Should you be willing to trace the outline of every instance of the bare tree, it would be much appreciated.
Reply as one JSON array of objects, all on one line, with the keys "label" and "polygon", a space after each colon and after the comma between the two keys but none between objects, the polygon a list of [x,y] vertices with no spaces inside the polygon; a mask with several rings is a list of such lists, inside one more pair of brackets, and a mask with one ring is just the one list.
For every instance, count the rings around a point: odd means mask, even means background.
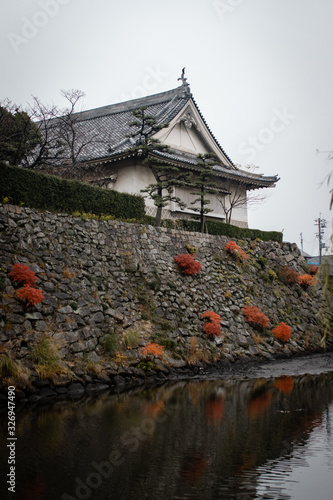
[{"label": "bare tree", "polygon": [[[248,194],[248,184],[245,178],[243,182],[240,178],[237,182],[230,181],[226,181],[222,184],[226,192],[222,195],[218,195],[217,199],[221,206],[225,216],[226,223],[231,224],[232,218],[233,210],[237,208],[248,208],[259,205],[265,202],[268,197],[267,193],[260,192]],[[251,165],[244,167],[250,171],[257,169],[258,167]]]},{"label": "bare tree", "polygon": [[47,124],[51,136],[57,145],[59,155],[56,162],[56,172],[65,177],[70,177],[81,178],[85,175],[86,170],[82,165],[84,159],[90,147],[95,144],[103,142],[98,133],[98,132],[90,130],[86,127],[79,114],[81,101],[85,95],[81,90],[73,89],[69,90],[61,90],[61,95],[69,102],[69,107],[63,110],[57,110],[57,116]]},{"label": "bare tree", "polygon": [[89,148],[98,143],[108,145],[106,140],[99,132],[89,129],[79,114],[81,102],[85,94],[79,90],[71,90],[61,90],[61,94],[69,104],[67,108],[61,109],[55,105],[44,105],[37,97],[33,96],[33,101],[26,111],[39,133],[39,138],[33,150],[28,151],[21,159],[20,164],[25,167],[38,170],[42,170],[69,178],[81,178],[85,176],[90,167],[84,167],[83,162],[89,152]]},{"label": "bare tree", "polygon": [[40,170],[53,171],[54,166],[62,162],[63,156],[63,147],[55,131],[54,122],[54,118],[57,118],[60,113],[59,108],[54,105],[45,105],[35,96],[33,96],[33,104],[28,106],[27,111],[33,121],[38,129],[40,138],[38,143],[32,152],[23,159],[22,166],[33,169]]}]

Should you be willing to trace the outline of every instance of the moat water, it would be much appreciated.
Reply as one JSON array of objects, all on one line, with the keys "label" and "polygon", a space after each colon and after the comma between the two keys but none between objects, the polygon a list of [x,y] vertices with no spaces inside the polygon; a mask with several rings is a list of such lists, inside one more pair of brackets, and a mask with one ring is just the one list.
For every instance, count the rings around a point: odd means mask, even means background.
[{"label": "moat water", "polygon": [[212,499],[333,500],[333,372],[317,375],[288,376],[256,379],[226,378],[215,381],[170,382],[155,388],[144,388],[116,394],[104,394],[98,398],[75,401],[58,401],[51,407],[39,405],[17,411],[16,472],[16,494],[8,492],[6,484],[8,450],[6,446],[7,432],[7,413],[1,412],[0,466],[1,470],[1,497],[23,500],[67,500],[80,499],[117,500]]}]

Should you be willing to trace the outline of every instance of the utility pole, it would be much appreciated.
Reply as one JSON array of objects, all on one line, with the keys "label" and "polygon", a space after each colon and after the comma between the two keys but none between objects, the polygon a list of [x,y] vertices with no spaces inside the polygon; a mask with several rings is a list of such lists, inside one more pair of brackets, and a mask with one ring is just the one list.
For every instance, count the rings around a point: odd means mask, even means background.
[{"label": "utility pole", "polygon": [[302,253],[303,251],[303,235],[301,231],[300,235],[301,247]]},{"label": "utility pole", "polygon": [[319,242],[319,264],[321,264],[322,253],[322,249],[325,248],[325,243],[322,242],[322,238],[324,233],[324,230],[327,226],[328,221],[325,221],[327,220],[321,218],[321,214],[320,214],[318,219],[315,220],[315,225],[317,225],[318,229],[318,233],[316,233],[317,238],[318,236]]}]

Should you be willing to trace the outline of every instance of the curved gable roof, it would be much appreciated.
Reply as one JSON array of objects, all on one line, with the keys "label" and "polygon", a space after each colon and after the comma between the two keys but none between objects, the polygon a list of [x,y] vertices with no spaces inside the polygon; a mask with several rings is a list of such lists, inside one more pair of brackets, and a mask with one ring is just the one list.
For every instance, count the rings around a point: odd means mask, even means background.
[{"label": "curved gable roof", "polygon": [[[236,167],[225,152],[210,129],[191,93],[188,86],[181,85],[175,89],[149,96],[109,105],[76,113],[73,116],[82,137],[86,139],[86,143],[80,154],[80,161],[91,164],[104,163],[110,161],[116,161],[121,158],[133,147],[134,139],[129,137],[133,131],[129,124],[133,119],[132,111],[141,108],[146,108],[146,113],[154,117],[159,125],[168,124],[179,116],[190,107],[195,109],[205,130],[205,136],[214,144],[214,149],[221,152],[220,156],[226,159],[223,164],[215,166],[216,175],[226,178],[247,180],[249,189],[272,186],[278,180],[277,176],[267,177],[256,174],[250,174]],[[162,155],[166,160],[179,162],[187,168],[197,165],[197,158],[193,155],[178,151]]]},{"label": "curved gable roof", "polygon": [[131,134],[132,130],[129,124],[133,119],[132,111],[140,108],[145,107],[147,114],[155,117],[158,125],[168,124],[174,118],[185,108],[189,101],[192,101],[213,141],[221,152],[228,160],[232,166],[232,162],[219,143],[208,126],[199,108],[192,95],[183,85],[172,90],[145,97],[80,112],[74,114],[74,117],[82,133],[88,136],[93,134],[97,137],[92,143],[87,145],[82,156],[81,161],[91,161],[101,159],[121,153],[134,146],[128,136]]}]

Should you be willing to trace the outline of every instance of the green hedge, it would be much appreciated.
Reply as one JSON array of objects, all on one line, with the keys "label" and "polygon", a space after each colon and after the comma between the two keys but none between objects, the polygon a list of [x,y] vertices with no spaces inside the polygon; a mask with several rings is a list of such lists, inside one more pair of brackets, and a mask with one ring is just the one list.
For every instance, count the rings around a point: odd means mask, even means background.
[{"label": "green hedge", "polygon": [[[208,234],[217,235],[222,235],[234,238],[241,239],[248,238],[253,240],[257,238],[266,241],[273,241],[282,242],[282,238],[283,236],[281,232],[271,231],[263,231],[256,229],[243,228],[221,222],[208,221],[206,223]],[[181,228],[187,231],[200,232],[200,222],[195,220],[180,219],[176,221],[177,225],[176,227]],[[171,228],[175,228],[175,221],[164,219],[162,222],[162,226]],[[146,216],[144,220],[146,224],[154,225],[155,218]]]},{"label": "green hedge", "polygon": [[[221,222],[208,221],[206,223],[208,233],[214,235],[223,235],[228,237],[241,239],[248,238],[253,240],[257,238],[266,241],[273,241],[282,242],[282,238],[283,236],[281,232],[273,231],[264,231],[256,229],[244,228]],[[189,231],[200,231],[200,222],[193,220],[182,220],[181,222],[184,228]]]},{"label": "green hedge", "polygon": [[0,163],[0,199],[8,196],[10,204],[23,204],[27,207],[35,208],[55,212],[72,213],[77,211],[82,212],[115,216],[115,218],[127,218],[139,219],[145,216],[145,205],[143,196],[132,195],[111,190],[97,187],[75,180],[68,180],[15,166]]},{"label": "green hedge", "polygon": [[[151,225],[155,225],[155,217],[145,216],[145,205],[143,196],[131,195],[97,187],[75,180],[68,180],[15,166],[10,166],[0,162],[0,200],[8,196],[10,204],[23,204],[28,207],[57,212],[69,213],[78,212],[92,213],[96,215],[111,215],[119,219],[135,219]],[[282,242],[282,233],[274,231],[263,231],[255,229],[243,228],[221,222],[208,221],[206,225],[208,233],[214,235],[223,235],[233,238],[241,239],[246,238]],[[182,219],[177,221],[178,227],[188,231],[200,232],[200,221]],[[166,227],[175,227],[174,221],[166,219],[161,222]]]}]

